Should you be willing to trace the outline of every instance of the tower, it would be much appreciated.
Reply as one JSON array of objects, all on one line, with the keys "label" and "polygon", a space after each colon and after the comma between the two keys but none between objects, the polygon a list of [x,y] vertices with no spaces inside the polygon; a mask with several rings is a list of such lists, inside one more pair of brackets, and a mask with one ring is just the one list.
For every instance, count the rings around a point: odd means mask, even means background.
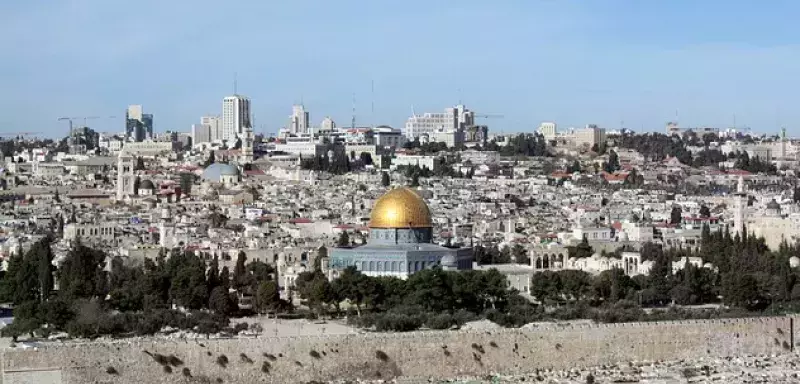
[{"label": "tower", "polygon": [[786,128],[782,126],[781,131],[781,140],[780,153],[779,160],[784,160],[786,157]]},{"label": "tower", "polygon": [[289,125],[289,133],[296,135],[305,134],[309,133],[310,117],[309,112],[305,110],[304,106],[301,102],[301,104],[293,105],[292,114],[290,118]]},{"label": "tower", "polygon": [[175,228],[172,222],[170,209],[167,206],[162,209],[159,228],[159,246],[166,248],[171,248],[174,246],[175,242],[174,238],[175,234]]},{"label": "tower", "polygon": [[223,98],[223,104],[222,123],[221,136],[219,139],[231,141],[235,141],[236,138],[244,133],[244,128],[251,128],[252,126],[250,119],[250,99],[244,96],[238,95],[234,95]]},{"label": "tower", "polygon": [[737,187],[737,192],[734,197],[735,200],[734,205],[734,234],[741,234],[744,228],[744,211],[746,203],[747,195],[745,189],[744,179],[741,175],[738,180]]},{"label": "tower", "polygon": [[118,154],[117,177],[117,200],[119,201],[123,200],[126,196],[135,195],[134,187],[135,188],[134,157],[126,154],[123,150]]},{"label": "tower", "polygon": [[242,142],[242,156],[241,160],[242,164],[248,164],[253,162],[254,158],[254,152],[253,147],[254,143],[253,132],[251,127],[245,127]]}]

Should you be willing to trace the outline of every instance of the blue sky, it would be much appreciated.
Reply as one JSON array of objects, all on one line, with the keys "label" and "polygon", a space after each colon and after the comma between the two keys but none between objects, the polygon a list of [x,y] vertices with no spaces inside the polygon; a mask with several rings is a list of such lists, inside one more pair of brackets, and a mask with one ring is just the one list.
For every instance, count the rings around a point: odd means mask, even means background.
[{"label": "blue sky", "polygon": [[[327,114],[341,125],[349,125],[355,92],[357,123],[402,126],[414,106],[415,111],[439,111],[462,100],[472,110],[506,116],[488,121],[494,131],[533,131],[542,120],[554,120],[562,127],[595,123],[603,126],[662,131],[663,124],[677,115],[682,124],[728,126],[735,123],[764,132],[777,132],[780,124],[800,136],[798,51],[800,1],[642,0],[571,1],[497,0],[426,1],[422,0],[325,0],[155,1],[64,0],[60,1],[2,1],[0,10],[0,131],[42,131],[49,135],[65,134],[67,124],[55,121],[58,116],[114,115],[119,118],[94,121],[95,128],[104,131],[121,130],[125,106],[142,103],[146,112],[155,114],[155,130],[187,130],[202,114],[219,113],[222,98],[232,92],[234,73],[238,73],[239,92],[252,98],[257,130],[272,132],[284,124],[294,102],[304,101],[315,125]],[[372,111],[370,84],[374,81],[374,115]]]}]

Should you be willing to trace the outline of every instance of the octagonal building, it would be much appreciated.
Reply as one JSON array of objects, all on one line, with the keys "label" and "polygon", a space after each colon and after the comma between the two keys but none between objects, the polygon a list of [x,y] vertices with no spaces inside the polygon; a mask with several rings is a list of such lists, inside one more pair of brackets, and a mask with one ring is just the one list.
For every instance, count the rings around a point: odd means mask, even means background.
[{"label": "octagonal building", "polygon": [[414,273],[437,265],[447,270],[472,270],[472,250],[468,248],[448,248],[433,243],[433,228],[430,211],[424,200],[415,190],[405,187],[392,189],[377,200],[371,213],[369,225],[370,232],[367,244],[355,247],[335,248],[331,251],[329,268],[335,273],[353,265],[364,274],[372,276],[391,276],[405,278]]}]

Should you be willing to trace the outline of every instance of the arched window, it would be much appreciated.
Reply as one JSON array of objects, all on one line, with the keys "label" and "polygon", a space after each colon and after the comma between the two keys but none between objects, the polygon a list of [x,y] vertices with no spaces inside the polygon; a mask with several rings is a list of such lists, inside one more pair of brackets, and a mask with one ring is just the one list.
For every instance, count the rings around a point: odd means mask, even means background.
[{"label": "arched window", "polygon": [[381,261],[377,261],[377,272],[382,272],[383,270],[383,262]]},{"label": "arched window", "polygon": [[393,272],[399,272],[398,268],[397,261],[392,261],[391,263],[391,267],[390,271]]},{"label": "arched window", "polygon": [[369,271],[375,271],[375,267],[374,263],[376,262],[373,261],[369,261]]}]

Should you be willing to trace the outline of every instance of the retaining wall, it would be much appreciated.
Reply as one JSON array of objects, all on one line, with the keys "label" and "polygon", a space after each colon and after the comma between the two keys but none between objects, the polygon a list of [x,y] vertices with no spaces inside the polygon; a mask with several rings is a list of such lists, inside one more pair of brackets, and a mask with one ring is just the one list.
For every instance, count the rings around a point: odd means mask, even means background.
[{"label": "retaining wall", "polygon": [[[379,334],[213,340],[160,340],[50,345],[33,350],[8,349],[2,352],[2,383],[80,384],[89,383],[301,383],[315,380],[397,378],[449,378],[468,375],[483,375],[490,372],[521,373],[550,368],[559,369],[615,363],[620,361],[686,359],[704,356],[719,357],[747,354],[771,354],[786,353],[793,348],[793,318],[787,317],[592,325],[551,325],[529,330],[509,329],[490,331],[433,331],[398,334]],[[176,356],[183,362],[169,373],[153,358],[155,354]],[[222,354],[230,362],[224,367],[216,362]],[[182,369],[187,367],[191,376],[184,376]],[[268,362],[268,373],[262,370],[264,362]],[[107,373],[111,366],[116,373]]]}]

